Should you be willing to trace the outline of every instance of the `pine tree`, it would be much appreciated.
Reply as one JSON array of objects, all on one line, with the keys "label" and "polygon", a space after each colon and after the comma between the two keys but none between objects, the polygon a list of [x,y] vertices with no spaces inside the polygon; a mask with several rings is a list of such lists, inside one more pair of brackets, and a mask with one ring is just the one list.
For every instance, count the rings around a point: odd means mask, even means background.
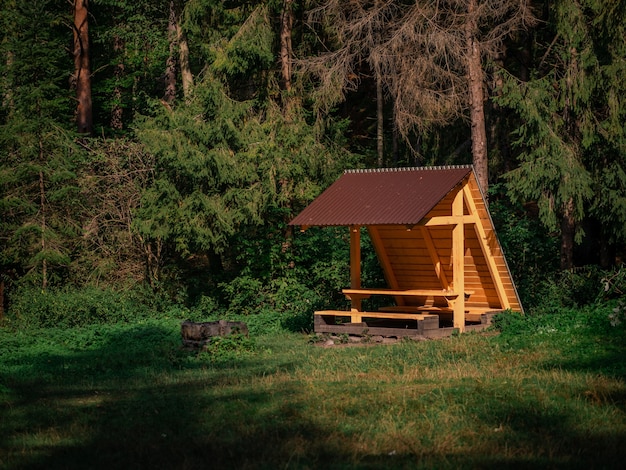
[{"label": "pine tree", "polygon": [[14,8],[4,9],[0,12],[3,29],[2,57],[7,59],[0,64],[0,74],[7,87],[8,93],[3,100],[0,127],[0,188],[1,234],[3,242],[0,254],[0,265],[3,271],[11,269],[17,274],[24,274],[44,289],[53,281],[59,278],[70,261],[71,241],[76,234],[76,226],[72,214],[76,200],[75,169],[79,155],[72,143],[72,134],[67,128],[71,121],[72,106],[67,85],[71,66],[65,51],[68,19],[67,13],[59,8],[56,2],[45,0],[35,0],[31,2],[16,2]]},{"label": "pine tree", "polygon": [[324,25],[332,32],[336,44],[330,46],[332,51],[308,59],[303,63],[320,78],[318,98],[323,105],[331,107],[341,100],[345,91],[358,88],[359,68],[364,64],[383,82],[394,102],[397,129],[407,141],[412,132],[450,124],[460,117],[468,116],[471,126],[473,161],[483,191],[487,193],[488,177],[484,106],[484,63],[499,52],[504,38],[533,21],[526,0],[442,1],[438,2],[418,1],[414,2],[392,1],[355,1],[327,0],[311,12],[312,22]]},{"label": "pine tree", "polygon": [[[220,255],[232,261],[236,248],[233,239],[245,244],[270,232],[275,243],[283,243],[292,214],[311,200],[340,171],[346,154],[337,147],[322,143],[318,130],[306,123],[297,107],[289,113],[282,113],[278,83],[272,76],[280,77],[278,42],[280,22],[274,31],[269,9],[262,4],[241,18],[239,29],[222,29],[227,23],[220,24],[217,30],[198,30],[188,23],[191,51],[198,50],[199,44],[211,37],[211,47],[203,73],[198,75],[190,99],[171,106],[160,105],[152,116],[138,124],[137,136],[155,158],[155,179],[144,195],[134,223],[135,228],[146,244],[146,251],[155,256],[150,264],[151,283],[158,285],[165,261],[192,256],[207,256],[214,260]],[[206,18],[197,11],[186,10],[187,20]]]},{"label": "pine tree", "polygon": [[163,97],[164,87],[162,77],[168,53],[167,30],[167,3],[157,3],[150,0],[138,0],[131,2],[123,2],[116,0],[102,0],[90,4],[91,19],[97,19],[90,24],[91,54],[94,72],[92,74],[92,92],[95,123],[99,134],[109,135],[109,130],[130,132],[133,120],[137,114],[147,113],[152,106],[151,99]]},{"label": "pine tree", "polygon": [[82,134],[92,134],[93,130],[93,115],[91,89],[90,46],[89,27],[89,0],[74,0],[73,44],[74,66],[74,74],[72,78],[76,88],[76,98],[77,106],[76,115],[78,132]]},{"label": "pine tree", "polygon": [[623,248],[626,244],[626,128],[624,124],[626,120],[626,40],[626,1],[616,1],[598,1],[592,3],[592,11],[595,17],[593,34],[599,61],[599,70],[598,85],[594,90],[594,116],[597,127],[589,153],[589,166],[594,182],[594,196],[590,209],[590,215],[600,223],[600,264],[606,268],[616,263],[616,255],[612,248],[620,243]]},{"label": "pine tree", "polygon": [[598,33],[596,15],[607,9],[612,2],[590,0],[582,2],[558,1],[551,5],[547,25],[548,30],[532,79],[525,84],[507,76],[507,83],[500,102],[515,109],[521,118],[516,144],[521,151],[519,167],[508,174],[509,186],[513,194],[522,199],[537,201],[541,219],[548,228],[561,232],[561,267],[567,269],[574,266],[574,247],[583,237],[582,221],[591,214],[604,222],[614,240],[624,239],[624,208],[626,192],[624,173],[624,130],[617,122],[624,117],[624,100],[616,97],[624,91],[623,74],[623,46],[614,46],[613,40],[620,29],[610,29],[610,34],[603,39]]}]

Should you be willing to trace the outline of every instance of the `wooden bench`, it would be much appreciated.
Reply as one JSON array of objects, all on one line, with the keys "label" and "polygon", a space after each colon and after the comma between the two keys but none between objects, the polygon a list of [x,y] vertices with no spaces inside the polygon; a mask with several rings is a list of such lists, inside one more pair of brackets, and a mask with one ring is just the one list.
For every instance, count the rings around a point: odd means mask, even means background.
[{"label": "wooden bench", "polygon": [[[351,310],[347,311],[327,310],[329,311],[315,311],[314,316],[314,330],[318,333],[328,333],[362,335],[366,332],[372,335],[394,336],[398,337],[409,336],[419,336],[438,337],[439,323],[439,316],[435,314],[419,313],[401,313],[371,312]],[[350,317],[350,322],[337,321],[342,317]]]},{"label": "wooden bench", "polygon": [[352,323],[361,323],[364,318],[381,319],[415,320],[422,320],[436,316],[432,314],[426,313],[394,312],[386,312],[382,311],[374,312],[352,310],[348,311],[323,311],[315,312],[315,315],[329,315],[341,317],[350,317]]},{"label": "wooden bench", "polygon": [[[378,313],[375,314],[362,312],[359,308],[352,308],[350,315],[353,322],[360,322],[363,317],[376,318],[403,319],[423,319],[423,315],[442,314],[446,316],[453,314],[453,305],[455,300],[459,297],[459,293],[451,290],[423,289],[387,289],[383,288],[365,289],[346,288],[341,291],[347,298],[359,305],[361,300],[370,298],[373,295],[379,295],[420,298],[431,297],[435,300],[440,298],[442,306],[433,305],[411,306],[405,306],[401,305],[380,308]],[[463,293],[466,300],[473,292],[469,291]]]}]

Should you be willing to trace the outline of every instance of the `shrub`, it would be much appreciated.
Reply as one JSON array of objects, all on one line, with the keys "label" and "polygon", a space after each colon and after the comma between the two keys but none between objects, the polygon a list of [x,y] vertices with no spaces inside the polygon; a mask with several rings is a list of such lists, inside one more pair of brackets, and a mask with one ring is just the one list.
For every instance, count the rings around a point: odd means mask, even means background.
[{"label": "shrub", "polygon": [[293,277],[283,277],[264,283],[257,279],[253,279],[246,275],[238,277],[229,283],[222,285],[223,290],[228,306],[224,313],[229,318],[241,316],[260,317],[252,321],[256,326],[265,325],[262,329],[269,331],[278,328],[285,328],[292,331],[308,331],[312,330],[313,311],[319,308],[323,300],[316,290],[310,288]]},{"label": "shrub", "polygon": [[546,298],[545,289],[551,289],[554,278],[558,273],[559,259],[558,238],[548,232],[536,217],[531,216],[521,204],[512,202],[505,192],[504,185],[495,184],[490,186],[490,203],[489,208],[504,252],[523,304],[528,309],[544,302]]},{"label": "shrub", "polygon": [[198,359],[202,360],[206,360],[210,362],[220,362],[234,360],[254,353],[256,347],[253,339],[245,335],[237,334],[226,336],[216,336],[208,343],[198,355]]},{"label": "shrub", "polygon": [[162,307],[160,302],[155,301],[150,303],[146,302],[147,298],[132,291],[116,291],[109,289],[101,289],[94,287],[51,289],[44,291],[40,289],[29,287],[24,287],[17,291],[11,298],[11,303],[7,315],[8,321],[17,328],[74,327],[96,324],[108,324],[132,321],[147,318],[153,318],[159,315],[159,310],[154,308],[156,304]]}]

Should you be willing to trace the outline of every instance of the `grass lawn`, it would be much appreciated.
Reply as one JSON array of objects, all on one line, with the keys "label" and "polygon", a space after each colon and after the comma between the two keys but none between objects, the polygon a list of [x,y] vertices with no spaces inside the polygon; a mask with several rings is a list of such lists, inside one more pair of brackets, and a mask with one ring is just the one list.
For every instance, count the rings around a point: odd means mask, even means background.
[{"label": "grass lawn", "polygon": [[624,468],[626,457],[626,344],[625,328],[598,327],[597,314],[579,313],[543,321],[519,319],[506,325],[503,333],[466,334],[449,339],[370,346],[324,348],[312,343],[308,335],[289,333],[253,336],[240,344],[224,343],[212,351],[198,354],[180,348],[180,320],[163,320],[62,330],[46,329],[23,331],[0,329],[0,468],[226,468],[249,469],[268,468]]}]

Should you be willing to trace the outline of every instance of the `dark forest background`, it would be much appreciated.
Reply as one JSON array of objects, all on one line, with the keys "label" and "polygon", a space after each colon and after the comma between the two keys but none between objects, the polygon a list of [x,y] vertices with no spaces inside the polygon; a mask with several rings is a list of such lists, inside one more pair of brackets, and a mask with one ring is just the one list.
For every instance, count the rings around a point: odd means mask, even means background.
[{"label": "dark forest background", "polygon": [[[525,307],[584,303],[623,284],[626,228],[626,1],[612,0],[319,1],[123,0],[30,1],[0,0],[0,313],[46,311],[54,318],[89,305],[117,305],[116,315],[123,315],[125,302],[155,310],[172,303],[185,305],[203,314],[275,312],[296,328],[308,327],[312,310],[339,305],[349,276],[347,231],[330,228],[295,232],[287,223],[347,168],[474,164]],[[364,242],[364,285],[381,282],[374,256]]]}]

